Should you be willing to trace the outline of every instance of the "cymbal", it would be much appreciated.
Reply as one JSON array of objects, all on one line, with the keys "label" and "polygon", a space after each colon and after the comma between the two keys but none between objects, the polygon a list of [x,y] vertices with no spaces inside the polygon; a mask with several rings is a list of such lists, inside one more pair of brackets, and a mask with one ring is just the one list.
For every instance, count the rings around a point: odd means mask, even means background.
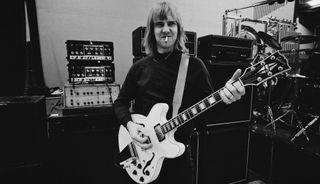
[{"label": "cymbal", "polygon": [[265,43],[269,46],[275,49],[280,50],[283,48],[281,46],[273,37],[266,33],[261,31],[260,31],[257,33],[258,35],[264,42]]},{"label": "cymbal", "polygon": [[319,36],[307,35],[295,35],[293,36],[288,36],[281,39],[281,42],[289,42],[303,44],[311,43],[316,41],[320,38]]}]

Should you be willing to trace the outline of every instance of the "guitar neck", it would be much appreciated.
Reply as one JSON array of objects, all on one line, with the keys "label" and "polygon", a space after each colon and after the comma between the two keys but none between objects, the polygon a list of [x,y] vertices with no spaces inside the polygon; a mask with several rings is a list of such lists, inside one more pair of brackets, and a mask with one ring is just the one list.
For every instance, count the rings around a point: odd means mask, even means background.
[{"label": "guitar neck", "polygon": [[165,134],[181,126],[199,115],[210,108],[222,101],[221,96],[220,98],[219,92],[225,88],[223,87],[206,97],[187,109],[180,113],[176,116],[172,118],[167,122],[162,125],[161,126],[162,133]]},{"label": "guitar neck", "polygon": [[[254,85],[256,86],[280,74],[290,70],[292,68],[288,64],[288,60],[283,55],[276,51],[262,60],[259,61],[255,64],[245,69],[244,73],[240,76],[238,80],[234,81],[233,83],[239,82],[242,86]],[[163,135],[181,126],[208,109],[217,104],[222,100],[219,94],[224,87],[218,90],[187,109],[177,115],[164,124],[160,125],[160,129]]]}]

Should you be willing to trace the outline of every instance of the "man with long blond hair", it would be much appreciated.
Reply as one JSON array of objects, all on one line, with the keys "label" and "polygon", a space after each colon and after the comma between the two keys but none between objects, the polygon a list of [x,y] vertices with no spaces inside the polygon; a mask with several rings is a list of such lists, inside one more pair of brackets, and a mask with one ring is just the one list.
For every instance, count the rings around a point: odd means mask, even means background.
[{"label": "man with long blond hair", "polygon": [[[173,101],[179,68],[182,55],[188,55],[188,51],[185,45],[186,37],[182,23],[182,20],[175,6],[168,2],[159,2],[151,10],[148,17],[145,35],[143,43],[146,50],[147,56],[134,63],[131,67],[122,86],[119,94],[114,104],[114,109],[120,123],[126,127],[135,144],[144,149],[152,149],[153,144],[149,140],[142,125],[133,121],[130,110],[130,102],[134,99],[134,112],[146,116],[155,104],[160,103],[168,104],[169,108],[166,118],[171,119],[173,110]],[[191,134],[194,129],[194,122],[198,122],[198,120],[180,127],[175,133],[175,139],[187,146],[182,156],[172,159],[164,159],[163,165],[159,175],[153,183],[170,184],[182,183],[185,184],[191,184],[194,176],[193,163],[191,157],[192,153],[190,143],[190,138]],[[202,60],[193,56],[189,56],[189,60],[184,88],[179,112],[184,110],[193,105],[202,99],[213,93],[213,89],[210,76]],[[241,75],[241,70],[237,70],[230,80],[225,84],[225,89],[220,92],[220,96],[223,102],[229,104],[241,98],[245,93],[245,87],[238,83],[231,84]]]}]

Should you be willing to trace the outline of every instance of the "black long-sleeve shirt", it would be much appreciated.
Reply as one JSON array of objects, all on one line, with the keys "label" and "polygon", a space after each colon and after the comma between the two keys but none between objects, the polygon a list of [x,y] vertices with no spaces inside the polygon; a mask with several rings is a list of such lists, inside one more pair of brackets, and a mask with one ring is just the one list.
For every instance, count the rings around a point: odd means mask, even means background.
[{"label": "black long-sleeve shirt", "polygon": [[[131,67],[127,75],[117,98],[114,103],[114,107],[115,113],[120,123],[124,125],[131,120],[131,117],[129,109],[131,100],[134,100],[135,113],[141,114],[147,116],[152,107],[157,103],[165,103],[169,105],[169,110],[167,114],[167,119],[170,119],[172,114],[172,102],[182,53],[177,50],[169,54],[159,54],[153,57],[152,56],[148,56],[134,63]],[[190,57],[184,93],[179,111],[180,112],[186,109],[206,97],[213,92],[210,76],[203,62],[198,58],[194,57]],[[193,125],[184,125],[178,129],[185,129],[180,131],[182,134],[189,133]]]}]

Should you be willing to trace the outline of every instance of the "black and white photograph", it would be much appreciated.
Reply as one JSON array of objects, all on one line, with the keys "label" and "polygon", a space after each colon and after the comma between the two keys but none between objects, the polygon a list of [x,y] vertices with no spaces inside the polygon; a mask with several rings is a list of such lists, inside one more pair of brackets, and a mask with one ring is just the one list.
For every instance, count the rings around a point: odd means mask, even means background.
[{"label": "black and white photograph", "polygon": [[0,184],[7,184],[187,184],[320,184],[320,0],[108,0],[14,0],[3,2],[2,20],[3,44],[2,48],[0,104]]}]

